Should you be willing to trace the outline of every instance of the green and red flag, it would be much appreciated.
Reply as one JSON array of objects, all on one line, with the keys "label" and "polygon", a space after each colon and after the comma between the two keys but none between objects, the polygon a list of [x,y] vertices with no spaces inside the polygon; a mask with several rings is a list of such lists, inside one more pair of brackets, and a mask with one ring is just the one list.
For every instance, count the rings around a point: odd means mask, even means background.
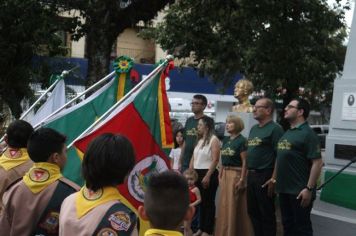
[{"label": "green and red flag", "polygon": [[[132,69],[133,63],[131,59],[125,56],[122,56],[116,59],[117,66],[114,65],[116,76],[119,72],[120,75],[110,81],[93,94],[81,102],[69,108],[62,111],[46,120],[42,126],[52,128],[66,135],[67,137],[67,144],[71,143],[101,116],[111,108],[123,95],[118,96],[118,92],[125,94],[132,88],[139,79],[139,74]],[[81,175],[81,156],[79,156],[75,148],[69,147],[67,154],[67,163],[63,171],[64,176],[82,186],[84,182]],[[123,85],[122,84],[121,78],[127,79],[127,78],[131,79],[130,83],[128,82]],[[120,83],[124,90],[120,91]]]},{"label": "green and red flag", "polygon": [[173,66],[172,61],[162,72],[149,79],[119,106],[102,122],[90,133],[85,136],[74,143],[74,145],[79,151],[84,153],[91,140],[101,134],[106,133],[116,133],[126,136],[131,142],[134,147],[136,155],[136,165],[129,175],[128,179],[126,183],[118,187],[121,194],[124,198],[128,206],[135,211],[139,205],[142,205],[148,180],[152,174],[169,169],[169,161],[163,149],[173,147],[173,138],[171,125],[169,117],[169,108],[165,85],[165,79],[169,70]]}]

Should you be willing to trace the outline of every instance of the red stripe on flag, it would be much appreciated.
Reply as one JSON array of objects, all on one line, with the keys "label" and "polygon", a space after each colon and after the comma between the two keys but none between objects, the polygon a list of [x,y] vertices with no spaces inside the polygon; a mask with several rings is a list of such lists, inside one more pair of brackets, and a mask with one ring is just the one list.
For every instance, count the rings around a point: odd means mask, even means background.
[{"label": "red stripe on flag", "polygon": [[[150,171],[156,171],[155,169],[151,169],[158,165],[164,163],[166,167],[169,166],[169,160],[155,141],[150,131],[148,126],[140,116],[132,103],[131,103],[98,129],[92,132],[92,133],[77,141],[74,145],[84,153],[90,141],[99,135],[105,133],[114,133],[126,136],[131,142],[135,150],[136,158],[136,164],[138,164],[141,160],[141,164],[146,161],[150,164],[141,170],[136,168],[140,165],[136,165],[133,171],[130,175],[131,177],[134,172],[138,175],[137,180],[140,179],[140,184],[145,184],[146,175],[150,173]],[[126,182],[125,184],[119,186],[120,193],[136,208],[143,203],[138,200],[138,196],[130,193],[128,184],[132,184],[136,181],[131,178],[131,183]],[[155,162],[156,160],[160,161],[159,163]],[[131,192],[136,190],[134,188]],[[155,155],[155,158],[151,157]]]}]

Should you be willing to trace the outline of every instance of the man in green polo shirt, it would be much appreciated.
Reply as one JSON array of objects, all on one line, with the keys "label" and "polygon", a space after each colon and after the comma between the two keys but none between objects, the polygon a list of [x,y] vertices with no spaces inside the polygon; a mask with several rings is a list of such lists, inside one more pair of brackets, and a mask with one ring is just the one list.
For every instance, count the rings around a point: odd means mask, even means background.
[{"label": "man in green polo shirt", "polygon": [[204,95],[196,94],[195,96],[194,94],[191,104],[191,109],[194,114],[194,116],[189,117],[186,122],[185,125],[183,137],[184,137],[184,143],[181,151],[180,162],[180,169],[182,173],[187,169],[189,168],[190,161],[193,154],[194,148],[196,144],[197,140],[197,125],[200,118],[204,116],[204,111],[207,105],[207,99]]},{"label": "man in green polo shirt", "polygon": [[298,235],[309,236],[313,235],[312,225],[310,218],[310,214],[315,196],[315,191],[316,183],[321,171],[323,163],[321,158],[320,145],[319,140],[317,136],[306,121],[310,110],[310,105],[306,100],[297,98],[291,101],[285,108],[285,119],[289,121],[291,128],[285,132],[278,143],[277,152],[277,167],[276,192],[279,193],[279,199],[282,217],[282,221],[284,230],[284,235]]},{"label": "man in green polo shirt", "polygon": [[247,159],[248,174],[247,183],[247,201],[248,211],[254,230],[255,236],[276,236],[276,221],[274,199],[274,187],[275,181],[274,174],[277,142],[283,133],[282,127],[273,121],[274,104],[269,98],[263,98],[258,100],[253,108],[253,114],[258,123],[251,128],[248,140]]}]

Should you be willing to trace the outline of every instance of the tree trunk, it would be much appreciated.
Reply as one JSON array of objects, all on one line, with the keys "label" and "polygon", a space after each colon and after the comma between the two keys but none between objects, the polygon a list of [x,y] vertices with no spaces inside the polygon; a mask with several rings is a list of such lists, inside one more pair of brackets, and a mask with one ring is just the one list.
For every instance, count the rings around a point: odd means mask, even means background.
[{"label": "tree trunk", "polygon": [[101,79],[109,73],[110,59],[111,50],[115,40],[113,40],[106,34],[105,30],[99,28],[89,32],[87,36],[86,43],[86,50],[88,61],[88,76],[87,85],[89,86],[93,84]]}]

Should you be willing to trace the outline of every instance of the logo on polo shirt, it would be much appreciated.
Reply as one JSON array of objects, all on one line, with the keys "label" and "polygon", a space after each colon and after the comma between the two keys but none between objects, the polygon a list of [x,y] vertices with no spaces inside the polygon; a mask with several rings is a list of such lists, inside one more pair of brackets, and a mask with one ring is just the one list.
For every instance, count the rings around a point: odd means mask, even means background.
[{"label": "logo on polo shirt", "polygon": [[288,142],[288,140],[286,139],[284,139],[278,142],[278,144],[277,149],[280,150],[291,150],[292,144]]},{"label": "logo on polo shirt", "polygon": [[197,136],[197,129],[196,128],[192,128],[192,129],[186,131],[186,135],[189,136]]},{"label": "logo on polo shirt", "polygon": [[258,137],[254,137],[254,138],[248,140],[248,145],[249,147],[254,146],[258,146],[262,144],[262,139]]},{"label": "logo on polo shirt", "polygon": [[221,155],[228,156],[234,156],[235,152],[235,150],[234,150],[229,147],[225,149],[222,149],[221,151]]}]

